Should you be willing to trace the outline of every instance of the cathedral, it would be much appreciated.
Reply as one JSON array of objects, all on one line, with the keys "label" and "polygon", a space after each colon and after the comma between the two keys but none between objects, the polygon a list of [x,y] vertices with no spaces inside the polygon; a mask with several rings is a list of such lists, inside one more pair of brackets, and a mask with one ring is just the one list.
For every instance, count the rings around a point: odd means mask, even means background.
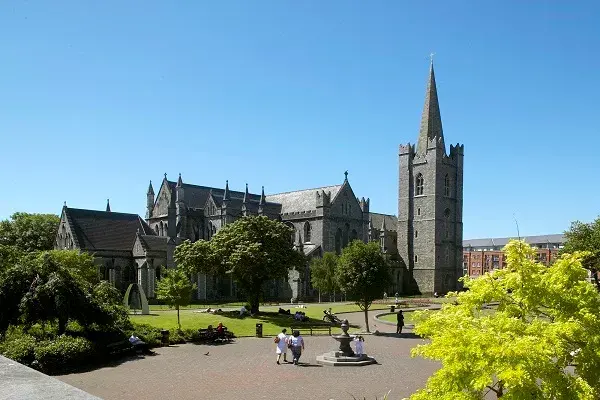
[{"label": "cathedral", "polygon": [[[387,292],[443,292],[458,289],[458,279],[462,274],[462,207],[463,145],[450,146],[450,152],[446,153],[434,73],[432,63],[430,70],[417,145],[400,145],[398,216],[370,212],[370,198],[357,197],[349,183],[347,171],[341,184],[274,194],[265,194],[264,186],[259,194],[250,192],[247,183],[243,191],[230,190],[228,180],[222,188],[195,185],[185,182],[180,174],[177,181],[168,180],[166,173],[156,194],[151,181],[146,196],[146,218],[133,214],[112,212],[108,203],[105,211],[87,210],[63,207],[55,245],[56,249],[76,249],[93,253],[102,277],[124,290],[129,283],[138,283],[149,298],[154,297],[156,283],[164,269],[175,267],[173,256],[175,247],[184,240],[208,240],[224,226],[244,216],[260,215],[280,221],[293,229],[294,248],[310,258],[322,256],[326,252],[340,253],[352,240],[377,241],[392,268],[392,278]],[[265,299],[309,298],[316,295],[310,284],[310,270],[308,262],[305,271],[289,271],[288,279],[269,282],[263,289]],[[232,300],[240,298],[235,283],[230,278],[200,274],[196,277],[197,288],[196,300]]]}]

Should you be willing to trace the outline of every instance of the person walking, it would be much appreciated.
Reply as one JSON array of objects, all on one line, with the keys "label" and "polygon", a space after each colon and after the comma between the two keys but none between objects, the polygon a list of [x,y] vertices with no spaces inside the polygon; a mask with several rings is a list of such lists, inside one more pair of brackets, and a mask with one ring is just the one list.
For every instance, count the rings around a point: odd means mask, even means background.
[{"label": "person walking", "polygon": [[277,359],[277,363],[279,366],[282,353],[283,355],[283,360],[286,364],[287,362],[287,356],[288,338],[286,334],[286,329],[284,328],[281,333],[279,333],[275,339],[275,342],[277,346],[276,349]]},{"label": "person walking", "polygon": [[400,334],[402,331],[402,329],[404,325],[404,318],[403,311],[401,310],[399,310],[397,314],[397,332],[395,333]]},{"label": "person walking", "polygon": [[302,352],[305,348],[304,341],[298,330],[295,330],[292,335],[292,336],[289,340],[289,347],[291,348],[293,359],[293,363],[298,366],[300,355],[301,357]]}]

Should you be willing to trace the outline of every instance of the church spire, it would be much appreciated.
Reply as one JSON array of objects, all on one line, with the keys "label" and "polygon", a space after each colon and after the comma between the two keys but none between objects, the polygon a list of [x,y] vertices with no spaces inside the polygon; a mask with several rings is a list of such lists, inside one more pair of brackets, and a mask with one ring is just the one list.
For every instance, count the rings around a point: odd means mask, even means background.
[{"label": "church spire", "polygon": [[183,185],[181,174],[180,172],[179,175],[176,187],[182,187]]},{"label": "church spire", "polygon": [[153,195],[155,194],[153,188],[152,183],[151,179],[149,185],[147,195]]},{"label": "church spire", "polygon": [[109,199],[107,199],[106,212],[111,212],[110,203]]},{"label": "church spire", "polygon": [[230,199],[230,195],[228,183],[228,180],[226,180],[226,185],[223,196],[223,201],[231,200]]},{"label": "church spire", "polygon": [[259,205],[263,206],[266,202],[266,200],[264,190],[264,186],[262,186],[262,190],[260,199],[259,201]]},{"label": "church spire", "polygon": [[441,146],[445,149],[441,118],[434,71],[433,58],[430,66],[429,77],[426,91],[424,107],[423,109],[419,135],[416,152],[421,155],[426,153],[428,145],[428,141],[436,137],[440,140]]},{"label": "church spire", "polygon": [[382,233],[383,232],[387,232],[386,222],[386,218],[384,216],[381,228]]}]

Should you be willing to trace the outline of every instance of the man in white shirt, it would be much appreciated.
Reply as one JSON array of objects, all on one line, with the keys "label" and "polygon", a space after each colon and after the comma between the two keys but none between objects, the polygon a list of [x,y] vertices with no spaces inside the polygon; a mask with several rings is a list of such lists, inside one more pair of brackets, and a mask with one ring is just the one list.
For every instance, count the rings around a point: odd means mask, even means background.
[{"label": "man in white shirt", "polygon": [[275,339],[276,345],[277,363],[279,366],[282,353],[283,355],[283,361],[287,363],[287,354],[288,338],[286,334],[286,329],[284,328],[281,333],[279,333]]}]

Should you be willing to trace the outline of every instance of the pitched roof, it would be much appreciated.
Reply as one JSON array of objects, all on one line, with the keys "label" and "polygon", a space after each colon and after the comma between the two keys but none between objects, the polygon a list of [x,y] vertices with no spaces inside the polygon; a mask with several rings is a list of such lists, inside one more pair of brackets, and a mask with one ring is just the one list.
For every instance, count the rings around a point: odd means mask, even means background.
[{"label": "pitched roof", "polygon": [[167,251],[167,245],[168,237],[163,236],[151,235],[139,235],[146,250],[161,251]]},{"label": "pitched roof", "polygon": [[397,231],[397,217],[394,215],[389,215],[377,213],[369,213],[369,216],[372,222],[372,226],[377,229],[380,230],[382,226],[384,221],[386,226],[387,231]]},{"label": "pitched roof", "polygon": [[282,204],[281,213],[299,212],[312,210],[316,208],[316,192],[324,191],[331,194],[331,201],[335,198],[343,185],[341,183],[340,185],[336,185],[304,190],[281,193],[266,196],[266,201],[272,203],[277,203]]},{"label": "pitched roof", "polygon": [[[215,203],[220,206],[222,201],[225,190],[224,188],[218,188],[194,185],[185,183],[183,183],[182,186],[184,190],[184,200],[188,207],[193,208],[204,208],[209,195],[211,191],[215,199]],[[229,195],[231,199],[237,199],[242,200],[244,196],[244,192],[241,192],[229,190]],[[260,194],[249,194],[249,200],[258,202],[260,199]],[[168,181],[170,190],[174,190],[177,184],[177,182]]]},{"label": "pitched roof", "polygon": [[72,230],[77,239],[80,248],[88,250],[107,250],[130,251],[134,243],[137,231],[145,235],[153,235],[153,232],[143,219],[136,214],[131,214],[91,210],[63,207]]},{"label": "pitched roof", "polygon": [[[463,248],[473,247],[476,248],[485,248],[504,247],[512,239],[519,239],[516,237],[505,237],[503,238],[487,238],[463,240]],[[550,234],[548,235],[541,235],[520,237],[527,243],[533,245],[538,244],[562,244],[567,240],[563,234]]]}]

